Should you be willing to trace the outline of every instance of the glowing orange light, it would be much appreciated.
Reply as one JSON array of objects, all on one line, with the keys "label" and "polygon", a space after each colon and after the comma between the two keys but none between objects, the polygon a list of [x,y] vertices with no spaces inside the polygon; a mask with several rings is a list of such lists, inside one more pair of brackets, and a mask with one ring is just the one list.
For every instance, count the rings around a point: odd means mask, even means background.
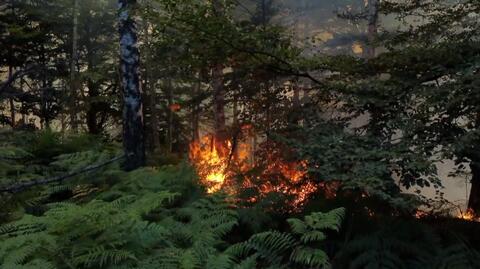
[{"label": "glowing orange light", "polygon": [[418,219],[424,218],[430,215],[429,214],[429,213],[422,210],[418,210],[420,209],[416,210],[414,217]]},{"label": "glowing orange light", "polygon": [[246,123],[247,124],[243,124],[241,127],[242,130],[249,130],[253,128],[252,124]]},{"label": "glowing orange light", "polygon": [[177,103],[174,103],[170,105],[169,108],[172,112],[176,112],[180,110],[181,109],[181,105]]},{"label": "glowing orange light", "polygon": [[[239,192],[243,188],[255,188],[260,192],[259,197],[253,197],[247,198],[247,202],[256,202],[260,198],[264,197],[269,193],[274,192],[286,194],[294,198],[292,206],[296,208],[303,204],[318,187],[313,183],[309,181],[302,181],[307,175],[307,161],[294,161],[288,162],[283,160],[274,154],[270,154],[261,160],[266,164],[260,174],[252,177],[246,176],[241,184],[237,185],[231,180],[237,172],[244,173],[254,168],[258,164],[250,163],[252,152],[252,148],[250,144],[239,141],[232,143],[232,141],[226,141],[223,143],[218,143],[213,135],[206,135],[199,140],[191,143],[189,157],[199,176],[200,182],[206,186],[208,193],[212,193],[222,190],[233,195]],[[231,148],[235,145],[234,149]]]},{"label": "glowing orange light", "polygon": [[190,148],[189,157],[196,169],[202,183],[206,185],[208,193],[212,193],[220,190],[225,181],[226,177],[227,159],[221,155],[212,136],[205,136],[199,141],[195,141],[190,144]]},{"label": "glowing orange light", "polygon": [[472,209],[470,208],[466,210],[468,211],[462,212],[460,212],[460,213],[457,217],[464,220],[469,221],[474,221],[479,222],[480,220],[476,215]]}]

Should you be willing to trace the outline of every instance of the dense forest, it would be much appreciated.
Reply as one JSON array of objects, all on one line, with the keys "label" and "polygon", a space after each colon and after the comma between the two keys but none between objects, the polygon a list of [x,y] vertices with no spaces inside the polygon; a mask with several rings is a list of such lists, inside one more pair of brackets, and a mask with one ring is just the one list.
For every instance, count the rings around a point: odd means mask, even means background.
[{"label": "dense forest", "polygon": [[[0,5],[0,269],[158,269],[162,268],[181,269],[480,269],[480,1],[474,0],[1,0]],[[460,191],[466,200],[458,201],[448,198]],[[466,181],[459,189],[452,187],[457,179]]]}]

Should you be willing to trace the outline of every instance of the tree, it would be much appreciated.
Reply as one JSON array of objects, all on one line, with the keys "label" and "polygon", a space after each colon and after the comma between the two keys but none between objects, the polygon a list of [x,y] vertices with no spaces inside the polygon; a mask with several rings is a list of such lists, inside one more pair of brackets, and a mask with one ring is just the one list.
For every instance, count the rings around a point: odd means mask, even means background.
[{"label": "tree", "polygon": [[[213,63],[212,70],[212,85],[213,93],[214,115],[214,123],[215,135],[216,143],[222,144],[225,143],[225,139],[227,138],[226,130],[225,107],[225,94],[226,96],[224,81],[224,66],[222,62],[226,60],[219,58],[216,62]],[[224,8],[223,4],[221,0],[212,0],[212,9],[213,15],[220,19],[218,20],[220,23],[223,17]]]},{"label": "tree", "polygon": [[79,5],[78,0],[74,0],[73,12],[73,18],[72,41],[72,50],[70,62],[70,94],[69,92],[70,98],[70,109],[71,107],[70,116],[71,126],[73,131],[77,131],[78,126],[77,125],[77,113],[76,109],[77,103],[76,71],[76,66],[78,62],[78,13]]},{"label": "tree", "polygon": [[478,1],[467,1],[458,2],[440,1],[432,3],[425,1],[406,1],[405,3],[385,2],[382,8],[385,12],[395,13],[403,22],[408,22],[408,18],[422,19],[423,23],[418,24],[401,31],[387,35],[385,45],[398,55],[406,59],[402,62],[398,56],[396,67],[406,63],[409,69],[399,68],[405,75],[409,74],[408,83],[416,102],[411,119],[413,124],[409,127],[412,139],[416,140],[416,144],[422,144],[431,154],[455,160],[457,164],[457,172],[464,173],[469,165],[471,174],[471,189],[468,201],[468,207],[476,213],[480,215],[480,145],[480,112],[478,91],[480,83],[478,74],[480,66],[480,54],[478,43],[480,25],[478,18],[478,12],[480,8]]},{"label": "tree", "polygon": [[144,122],[143,124],[142,97],[139,76],[139,62],[140,56],[138,48],[136,28],[132,13],[133,9],[136,4],[136,0],[119,0],[119,24],[120,46],[120,70],[121,74],[124,103],[123,112],[123,142],[126,159],[124,166],[126,170],[133,170],[144,165],[145,161]]},{"label": "tree", "polygon": [[367,58],[371,58],[375,57],[375,47],[374,42],[377,36],[378,32],[378,28],[379,6],[379,0],[369,0],[368,3],[368,14],[367,12],[368,24],[367,35],[368,43],[367,47],[365,51],[365,55]]}]

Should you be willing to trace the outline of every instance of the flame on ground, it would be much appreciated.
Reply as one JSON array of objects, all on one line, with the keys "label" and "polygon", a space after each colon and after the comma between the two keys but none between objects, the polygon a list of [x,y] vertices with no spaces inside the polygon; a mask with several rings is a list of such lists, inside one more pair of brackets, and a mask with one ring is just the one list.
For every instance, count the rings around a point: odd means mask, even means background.
[{"label": "flame on ground", "polygon": [[480,222],[480,217],[476,216],[475,212],[470,208],[464,212],[460,212],[460,214],[456,217],[467,221],[471,221]]},{"label": "flame on ground", "polygon": [[261,160],[264,165],[261,174],[254,177],[246,177],[242,183],[235,185],[232,180],[236,173],[245,173],[258,165],[251,161],[252,151],[252,147],[247,143],[236,141],[235,151],[232,153],[232,141],[227,141],[220,144],[213,135],[207,135],[202,137],[199,141],[195,141],[190,144],[190,148],[189,157],[199,176],[201,183],[207,187],[208,194],[223,190],[229,193],[234,194],[238,192],[240,188],[249,188],[254,187],[260,192],[259,197],[253,197],[248,202],[255,202],[259,198],[266,196],[268,193],[275,192],[293,196],[294,200],[291,205],[296,208],[305,202],[311,194],[317,190],[317,188],[314,183],[307,181],[302,181],[307,175],[307,161],[294,161],[288,162],[283,160],[274,154],[269,154]]},{"label": "flame on ground", "polygon": [[[457,215],[451,214],[448,216],[455,218],[467,221],[476,222],[480,222],[480,216],[476,215],[474,211],[470,208],[465,211],[460,210],[460,211]],[[419,209],[415,212],[414,217],[418,219],[419,219],[431,217],[435,217],[436,216],[434,213],[425,211]]]},{"label": "flame on ground", "polygon": [[220,190],[225,182],[227,175],[228,157],[224,156],[224,150],[220,151],[217,148],[217,144],[213,136],[203,136],[200,141],[195,141],[190,144],[190,148],[189,157],[192,163],[195,167],[201,181],[207,188],[208,193],[212,193]]}]

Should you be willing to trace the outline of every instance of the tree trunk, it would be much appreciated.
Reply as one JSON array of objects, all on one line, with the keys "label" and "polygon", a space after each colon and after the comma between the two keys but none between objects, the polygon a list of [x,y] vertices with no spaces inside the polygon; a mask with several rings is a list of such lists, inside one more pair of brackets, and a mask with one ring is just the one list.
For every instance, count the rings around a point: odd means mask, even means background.
[{"label": "tree trunk", "polygon": [[[13,97],[12,96],[9,100],[10,109],[11,127],[14,128],[15,126],[15,106]],[[11,80],[13,76],[13,68],[10,66],[9,65],[8,72],[8,79]]]},{"label": "tree trunk", "polygon": [[15,127],[16,119],[15,121],[16,115],[16,113],[14,100],[13,96],[11,99],[10,97],[9,103],[10,107],[11,127],[13,128]]},{"label": "tree trunk", "polygon": [[214,125],[216,137],[219,141],[223,141],[226,137],[225,117],[225,94],[223,76],[223,65],[219,64],[214,67],[212,75],[213,75],[213,79],[212,83],[214,94],[213,98],[214,104],[214,120],[215,124]]},{"label": "tree trunk", "polygon": [[150,139],[152,147],[151,151],[153,152],[156,149],[160,147],[160,135],[158,131],[159,121],[158,113],[156,105],[157,103],[157,95],[155,89],[149,79],[145,83],[147,86],[149,90],[149,94],[150,112]]},{"label": "tree trunk", "polygon": [[86,122],[88,131],[90,134],[99,135],[102,131],[102,121],[98,121],[98,114],[103,110],[104,110],[107,104],[100,102],[96,99],[100,96],[99,85],[91,80],[87,81],[88,91],[88,95],[90,100],[87,112],[86,113]]},{"label": "tree trunk", "polygon": [[199,72],[198,76],[198,80],[195,84],[193,88],[193,93],[192,112],[191,110],[192,116],[192,141],[199,141],[200,137],[199,129],[200,107],[199,102],[200,104],[199,95],[199,94],[201,86],[201,72]]},{"label": "tree trunk", "polygon": [[[10,110],[11,116],[10,114],[11,120],[11,127],[14,128],[15,126],[15,109],[14,100],[12,96],[9,100]],[[13,68],[10,64],[8,68],[8,81],[12,81],[13,79]],[[11,11],[13,16],[15,16],[15,10],[14,6],[13,1],[9,4],[11,4]],[[12,54],[10,50],[9,49],[8,54],[9,60],[12,60]]]},{"label": "tree trunk", "polygon": [[120,55],[120,68],[124,101],[123,114],[123,142],[126,161],[123,168],[128,171],[141,167],[145,164],[145,150],[143,113],[141,91],[139,77],[139,51],[137,41],[137,36],[135,23],[130,13],[133,7],[136,3],[136,0],[118,0],[119,14]]},{"label": "tree trunk", "polygon": [[[213,90],[214,112],[214,120],[215,136],[218,145],[222,148],[220,144],[224,144],[227,138],[226,130],[225,109],[225,95],[224,76],[223,72],[224,66],[220,61],[213,66],[212,73],[212,86]],[[213,7],[215,16],[223,16],[224,9],[223,5],[220,0],[213,0]]]},{"label": "tree trunk", "polygon": [[171,82],[168,78],[167,83],[167,89],[166,89],[168,101],[168,108],[167,113],[168,117],[167,140],[167,151],[168,153],[172,153],[173,149],[173,130],[174,126],[173,121],[174,112],[173,103],[173,87]]},{"label": "tree trunk", "polygon": [[300,88],[297,82],[294,82],[293,85],[293,92],[292,105],[294,109],[298,109],[300,106]]},{"label": "tree trunk", "polygon": [[[468,203],[468,208],[472,210],[476,214],[474,215],[480,216],[480,155],[478,149],[478,147],[474,147],[472,151],[465,154],[471,161],[470,165],[472,178],[471,179],[471,186],[469,198]],[[475,125],[477,129],[480,128],[480,112],[476,112]],[[479,140],[472,142],[476,145],[479,145]]]},{"label": "tree trunk", "polygon": [[375,48],[374,44],[373,44],[377,35],[378,29],[378,7],[379,3],[378,0],[369,0],[368,3],[368,22],[367,37],[368,43],[365,50],[365,56],[368,60],[375,57]]},{"label": "tree trunk", "polygon": [[212,76],[213,74],[213,79],[212,83],[214,94],[213,98],[214,102],[214,110],[215,132],[216,138],[221,144],[226,140],[225,109],[225,90],[223,76],[223,65],[217,64],[213,69]]},{"label": "tree trunk", "polygon": [[[91,78],[87,78],[86,82],[88,90],[88,98],[86,116],[86,123],[89,134],[98,135],[103,131],[103,127],[104,117],[99,116],[102,111],[104,116],[108,111],[109,104],[104,101],[100,101],[101,93],[101,87],[100,83]],[[85,44],[87,64],[87,70],[93,73],[96,72],[95,67],[95,62],[94,58],[96,57],[94,49],[90,39],[87,39]],[[87,25],[86,33],[88,37],[93,33],[89,25]]]},{"label": "tree trunk", "polygon": [[47,129],[51,128],[50,127],[50,121],[48,107],[48,95],[47,97],[48,84],[45,75],[43,75],[42,83],[41,96],[41,105],[40,103],[41,109],[40,107],[41,113],[41,127]]},{"label": "tree trunk", "polygon": [[74,132],[76,132],[78,128],[77,119],[77,103],[76,105],[77,99],[77,90],[76,83],[77,85],[76,76],[76,66],[78,58],[77,50],[78,34],[78,18],[79,0],[74,0],[73,15],[72,43],[72,49],[70,67],[70,115],[71,127]]},{"label": "tree trunk", "polygon": [[[40,107],[41,123],[41,127],[44,128],[49,129],[50,127],[49,103],[49,95],[47,91],[49,90],[48,88],[49,84],[47,80],[47,75],[46,70],[43,70],[41,75],[42,79],[41,94],[40,92],[41,98]],[[42,66],[47,66],[46,54],[46,50],[44,46],[41,47],[40,62],[44,65]]]},{"label": "tree trunk", "polygon": [[151,87],[150,74],[150,64],[152,63],[150,55],[151,55],[150,48],[151,44],[150,39],[150,25],[148,20],[142,20],[143,28],[143,33],[144,41],[142,53],[142,59],[141,59],[143,67],[142,80],[142,86],[144,102],[143,103],[144,108],[145,142],[147,151],[153,153],[159,146],[159,136],[157,132],[158,122],[156,122],[157,117],[156,114],[156,96],[154,87]]},{"label": "tree trunk", "polygon": [[468,208],[472,210],[476,215],[480,215],[480,162],[478,161],[472,161],[470,165],[472,177],[471,182],[471,187],[470,194],[468,202]]}]

